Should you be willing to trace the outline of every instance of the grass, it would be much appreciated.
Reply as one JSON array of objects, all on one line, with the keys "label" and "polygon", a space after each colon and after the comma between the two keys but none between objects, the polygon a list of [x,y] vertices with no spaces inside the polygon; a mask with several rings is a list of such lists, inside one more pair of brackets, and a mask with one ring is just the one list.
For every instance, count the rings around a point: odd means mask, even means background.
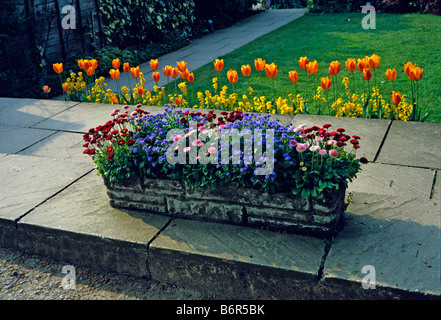
[{"label": "grass", "polygon": [[[310,61],[317,60],[320,67],[315,78],[316,86],[320,85],[320,78],[328,75],[328,68],[331,61],[338,60],[341,64],[341,71],[337,79],[339,96],[345,96],[345,91],[341,81],[344,76],[352,79],[344,64],[347,58],[361,58],[375,54],[381,57],[380,67],[376,69],[377,83],[381,93],[389,100],[392,86],[383,73],[390,68],[396,68],[397,74],[395,89],[411,99],[410,81],[402,69],[407,60],[424,69],[424,76],[419,82],[419,103],[422,115],[429,113],[426,121],[441,123],[441,64],[438,57],[441,40],[441,16],[413,14],[388,14],[376,13],[376,29],[362,29],[361,22],[365,15],[359,13],[343,14],[314,14],[310,13],[222,57],[225,64],[222,73],[222,84],[231,86],[226,77],[226,73],[230,68],[239,72],[239,80],[235,85],[235,91],[240,95],[248,92],[247,88],[251,86],[257,94],[272,97],[273,91],[272,84],[263,72],[264,88],[254,65],[254,60],[258,58],[265,59],[268,64],[274,62],[278,67],[278,73],[275,79],[276,96],[286,97],[290,93],[294,92],[293,84],[288,80],[288,71],[297,70],[299,74],[298,90],[304,90],[306,80],[307,89],[311,98],[313,91],[311,76],[299,68],[298,59],[306,55]],[[203,92],[208,89],[212,90],[212,78],[220,75],[210,63],[194,71],[196,81],[192,84],[194,92]],[[252,68],[251,76],[246,78],[241,75],[240,69],[243,64],[249,64]],[[361,73],[356,69],[357,94],[363,93]],[[191,64],[187,67],[191,70]]]}]

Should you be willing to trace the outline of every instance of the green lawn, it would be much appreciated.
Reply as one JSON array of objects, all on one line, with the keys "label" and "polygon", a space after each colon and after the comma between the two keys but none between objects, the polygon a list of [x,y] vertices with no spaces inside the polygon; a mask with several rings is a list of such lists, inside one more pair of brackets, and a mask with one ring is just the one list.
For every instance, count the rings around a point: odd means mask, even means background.
[{"label": "green lawn", "polygon": [[[265,59],[267,63],[274,62],[278,67],[278,73],[275,79],[277,96],[286,96],[293,91],[293,86],[288,79],[288,72],[296,69],[299,73],[298,89],[303,88],[307,78],[308,89],[312,94],[311,77],[307,77],[304,70],[299,70],[298,57],[307,56],[310,61],[317,60],[319,67],[315,82],[319,86],[319,79],[328,75],[328,68],[331,61],[337,60],[341,62],[341,71],[338,76],[339,94],[344,97],[345,91],[341,81],[343,76],[351,77],[344,64],[347,58],[361,58],[375,54],[381,57],[380,67],[376,71],[378,85],[381,93],[389,99],[391,87],[384,74],[388,68],[396,68],[397,72],[396,89],[411,98],[410,82],[403,70],[404,64],[409,61],[424,69],[424,76],[419,82],[419,104],[423,114],[428,111],[429,115],[426,121],[441,123],[441,66],[439,54],[441,50],[441,16],[410,14],[376,14],[376,29],[364,30],[361,25],[364,15],[356,13],[350,14],[308,14],[222,57],[225,63],[223,71],[222,84],[229,84],[225,74],[230,68],[239,72],[239,80],[235,87],[237,93],[245,93],[249,85],[260,95],[261,83],[258,73],[254,67],[254,60],[258,58]],[[194,92],[212,90],[211,78],[219,76],[211,62],[195,71],[195,81],[192,85]],[[245,79],[240,72],[240,66],[248,63],[252,68],[251,77]],[[272,96],[271,82],[265,77],[265,95]],[[356,82],[361,89],[361,73],[356,69]],[[192,71],[190,64],[188,68]]]}]

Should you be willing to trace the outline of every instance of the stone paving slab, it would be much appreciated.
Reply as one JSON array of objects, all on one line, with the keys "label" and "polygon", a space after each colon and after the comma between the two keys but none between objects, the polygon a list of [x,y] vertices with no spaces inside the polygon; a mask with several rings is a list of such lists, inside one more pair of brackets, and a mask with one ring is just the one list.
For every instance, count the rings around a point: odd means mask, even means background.
[{"label": "stone paving slab", "polygon": [[97,176],[96,170],[88,174],[34,210],[19,221],[16,237],[20,239],[18,246],[25,250],[34,252],[70,262],[80,266],[93,266],[98,269],[110,270],[137,276],[147,276],[149,272],[146,268],[147,250],[147,243],[155,236],[157,232],[167,224],[170,218],[144,213],[118,210],[110,207],[104,184],[101,177]]},{"label": "stone paving slab", "polygon": [[438,171],[437,172],[435,182],[433,189],[432,199],[436,202],[439,203],[441,203],[441,170],[440,170]]},{"label": "stone paving slab", "polygon": [[38,128],[83,133],[87,132],[90,128],[95,127],[106,122],[111,119],[110,114],[115,108],[121,106],[106,104],[82,103],[75,106],[41,122],[34,127]]},{"label": "stone paving slab", "polygon": [[7,153],[12,153],[14,154],[26,149],[52,135],[56,133],[56,131],[35,129],[31,128],[17,127],[6,126],[0,125],[0,152]]},{"label": "stone paving slab", "polygon": [[[20,155],[43,157],[55,159],[68,159],[74,161],[85,161],[89,163],[93,163],[90,157],[81,153],[85,150],[82,146],[84,143],[82,134],[76,133],[58,131],[46,138],[34,144],[28,148],[18,153]],[[46,132],[50,130],[42,130]]]},{"label": "stone paving slab", "polygon": [[441,147],[441,124],[431,123],[405,122],[401,121],[394,121],[391,126],[384,144],[378,158],[378,162],[403,165],[409,165],[422,167],[441,168],[441,157],[440,153]]},{"label": "stone paving slab", "polygon": [[361,137],[360,142],[361,147],[357,152],[357,157],[365,156],[369,161],[373,161],[377,153],[380,149],[382,141],[386,134],[388,128],[390,124],[390,120],[364,119],[358,119],[327,116],[307,115],[299,114],[294,117],[293,123],[295,127],[301,124],[305,124],[309,126],[317,125],[318,126],[328,123],[333,125],[328,129],[332,131],[343,127],[348,135],[357,135]]},{"label": "stone paving slab", "polygon": [[361,172],[358,173],[356,179],[349,183],[347,191],[356,193],[360,192],[369,194],[388,195],[399,197],[405,197],[419,199],[429,200],[435,173],[436,172],[430,169],[401,166],[397,166],[375,163],[370,163],[361,166]]},{"label": "stone paving slab", "polygon": [[370,164],[364,167],[364,171],[348,189],[354,194],[346,214],[347,224],[334,240],[325,263],[324,273],[325,283],[358,282],[358,290],[367,272],[361,269],[365,266],[374,266],[377,287],[439,296],[441,292],[440,265],[440,202],[430,199],[430,190],[434,174],[432,170],[426,169],[375,164]]},{"label": "stone paving slab", "polygon": [[188,220],[176,219],[149,245],[149,258],[148,263],[152,278],[161,281],[175,283],[185,286],[202,288],[222,297],[247,299],[260,296],[269,297],[300,297],[308,291],[316,280],[324,253],[325,243],[322,239],[257,230],[245,227],[226,225],[218,223],[198,222]]},{"label": "stone paving slab", "polygon": [[74,162],[36,157],[13,155],[8,155],[0,158],[0,175],[1,179],[0,188],[0,219],[14,220],[37,206],[48,198],[56,193],[92,169],[92,165],[89,163]]},{"label": "stone paving slab", "polygon": [[31,99],[5,98],[0,98],[0,108],[2,115],[0,118],[0,125],[6,126],[29,127],[33,126],[44,120],[53,116],[69,108],[78,104],[77,102],[70,102],[49,100]]}]

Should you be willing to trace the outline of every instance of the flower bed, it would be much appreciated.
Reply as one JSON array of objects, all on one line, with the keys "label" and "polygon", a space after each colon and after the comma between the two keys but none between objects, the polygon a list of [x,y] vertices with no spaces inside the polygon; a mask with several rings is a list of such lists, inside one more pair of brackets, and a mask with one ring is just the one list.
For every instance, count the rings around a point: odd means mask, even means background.
[{"label": "flower bed", "polygon": [[[145,77],[138,67],[132,67],[126,62],[122,66],[118,58],[112,61],[112,68],[109,73],[112,79],[116,81],[117,87],[116,93],[107,88],[104,77],[96,78],[97,60],[78,60],[78,65],[86,74],[82,72],[74,73],[63,83],[61,76],[64,67],[61,63],[53,65],[55,72],[59,74],[66,100],[116,104],[133,104],[140,103],[154,106],[172,103],[186,107],[209,109],[239,110],[243,112],[256,112],[278,114],[295,114],[299,113],[359,118],[369,118],[424,121],[429,113],[422,115],[418,100],[418,83],[422,78],[424,70],[409,61],[404,66],[404,71],[410,81],[412,95],[410,103],[405,95],[395,89],[394,83],[398,74],[395,68],[386,70],[385,77],[392,85],[393,89],[390,93],[390,99],[381,94],[377,82],[377,74],[380,63],[380,56],[375,54],[360,59],[350,58],[345,61],[348,76],[343,76],[342,80],[336,80],[341,70],[341,61],[332,61],[327,68],[329,76],[317,78],[319,66],[317,60],[311,61],[306,57],[300,57],[298,63],[302,73],[290,70],[284,80],[293,84],[293,92],[284,97],[276,95],[275,80],[279,72],[276,63],[267,64],[265,60],[258,58],[253,62],[263,86],[263,73],[265,73],[272,86],[272,97],[255,93],[252,87],[248,87],[245,94],[237,94],[235,87],[239,80],[239,71],[231,69],[226,72],[226,77],[232,88],[222,84],[225,77],[223,58],[212,62],[219,77],[212,79],[213,93],[207,88],[194,96],[193,89],[195,78],[194,72],[190,72],[185,61],[176,62],[176,67],[167,64],[162,70],[168,84],[171,77],[175,84],[174,93],[170,85],[159,87],[160,74],[158,59],[151,59],[149,63],[152,70],[152,77],[156,84],[151,92],[145,89]],[[251,65],[242,65],[240,71],[244,78],[253,77]],[[120,86],[121,66],[129,81],[129,87]],[[356,91],[355,79],[358,68],[363,84]],[[308,80],[312,84],[313,94],[306,88]],[[299,76],[305,84],[298,88]],[[339,93],[342,83],[346,94]],[[136,81],[134,88],[130,83],[130,79]],[[182,79],[178,84],[178,76]],[[315,82],[321,82],[318,87]]]},{"label": "flower bed", "polygon": [[216,113],[212,110],[206,113],[183,111],[166,108],[164,113],[152,115],[138,107],[131,114],[126,105],[123,110],[115,109],[110,116],[114,118],[103,125],[91,129],[84,136],[84,153],[92,156],[99,173],[103,176],[112,205],[122,208],[137,209],[188,218],[281,229],[291,232],[309,232],[315,234],[334,233],[344,212],[345,192],[348,182],[355,178],[360,169],[360,163],[367,162],[366,158],[356,159],[360,137],[347,135],[343,127],[331,132],[329,124],[314,127],[282,125],[268,115],[249,114],[238,111]]}]

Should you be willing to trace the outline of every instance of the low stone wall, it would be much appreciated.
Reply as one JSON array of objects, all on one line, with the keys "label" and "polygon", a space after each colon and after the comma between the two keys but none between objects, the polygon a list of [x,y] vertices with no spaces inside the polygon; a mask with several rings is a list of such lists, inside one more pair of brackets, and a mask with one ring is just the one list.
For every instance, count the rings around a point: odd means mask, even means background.
[{"label": "low stone wall", "polygon": [[205,190],[190,190],[182,181],[150,179],[145,178],[142,182],[138,179],[130,179],[118,184],[105,180],[111,205],[116,208],[146,211],[174,217],[241,225],[266,229],[321,236],[335,234],[339,227],[345,208],[345,189],[341,188],[323,198],[317,199],[311,198],[307,199],[288,193],[280,193],[270,194],[251,189],[242,188],[229,185],[221,186],[213,190],[209,188]]}]

